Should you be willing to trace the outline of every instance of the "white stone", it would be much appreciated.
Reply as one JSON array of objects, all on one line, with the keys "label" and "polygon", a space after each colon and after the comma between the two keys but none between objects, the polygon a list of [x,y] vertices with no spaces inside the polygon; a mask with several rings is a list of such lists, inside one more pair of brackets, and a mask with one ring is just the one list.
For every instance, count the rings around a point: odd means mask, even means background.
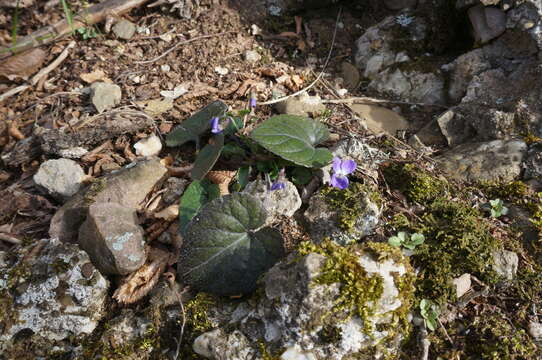
[{"label": "white stone", "polygon": [[162,144],[160,138],[154,134],[148,137],[137,142],[134,146],[137,155],[147,157],[156,155],[160,152],[162,148]]},{"label": "white stone", "polygon": [[66,159],[58,159],[54,160],[49,160],[41,164],[39,169],[33,178],[36,184],[46,189],[49,194],[61,200],[65,200],[78,192],[81,187],[82,183],[86,176],[83,170],[79,164],[72,160]]},{"label": "white stone", "polygon": [[471,286],[471,278],[470,274],[466,273],[455,279],[452,281],[456,289],[456,294],[457,298],[459,298],[465,294],[466,292],[470,290]]}]

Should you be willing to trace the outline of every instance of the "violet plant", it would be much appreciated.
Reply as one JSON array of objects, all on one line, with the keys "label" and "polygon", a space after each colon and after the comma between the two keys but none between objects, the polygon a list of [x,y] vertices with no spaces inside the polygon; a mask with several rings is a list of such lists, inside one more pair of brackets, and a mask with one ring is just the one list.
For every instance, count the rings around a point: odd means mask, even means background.
[{"label": "violet plant", "polygon": [[[207,172],[217,169],[237,170],[237,191],[241,190],[251,176],[251,169],[264,174],[267,181],[268,193],[285,190],[288,176],[297,184],[308,183],[313,176],[313,170],[328,165],[333,161],[333,172],[330,185],[345,190],[349,184],[348,176],[354,172],[357,165],[351,160],[333,159],[330,150],[317,146],[328,139],[329,132],[325,125],[313,119],[291,115],[278,115],[265,120],[247,135],[243,128],[253,115],[257,100],[252,96],[248,103],[248,109],[233,113],[227,112],[227,105],[220,101],[213,102],[177,126],[166,138],[167,146],[179,146],[192,141],[196,146],[196,154],[190,175],[193,180],[183,194],[179,209],[180,233],[183,238],[182,254],[178,269],[180,277],[187,283],[201,290],[224,295],[233,295],[250,292],[255,288],[257,278],[277,261],[283,253],[280,233],[266,226],[267,212],[264,202],[252,195],[242,192],[220,196],[217,186],[206,179]],[[241,279],[238,274],[245,274]]]}]

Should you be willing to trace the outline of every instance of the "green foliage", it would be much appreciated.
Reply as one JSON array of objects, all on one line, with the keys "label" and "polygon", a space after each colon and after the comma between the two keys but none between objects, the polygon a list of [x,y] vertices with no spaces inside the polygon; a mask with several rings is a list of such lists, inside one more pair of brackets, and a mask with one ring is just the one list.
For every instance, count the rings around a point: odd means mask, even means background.
[{"label": "green foliage", "polygon": [[250,293],[255,290],[257,278],[270,268],[284,253],[281,234],[275,229],[263,227],[267,217],[267,213],[260,200],[253,196],[245,193],[233,193],[216,199],[206,204],[197,215],[189,223],[184,234],[182,251],[179,263],[179,274],[182,279],[199,290],[221,295],[234,295]]},{"label": "green foliage", "polygon": [[87,40],[93,38],[94,38],[98,35],[96,30],[92,27],[81,27],[76,30],[76,31],[82,38],[83,40]]},{"label": "green foliage", "polygon": [[70,6],[67,0],[60,0],[63,10],[66,20],[68,24],[71,28],[72,29],[72,33],[75,31],[73,23],[73,14],[71,10]]},{"label": "green foliage", "polygon": [[326,165],[332,160],[332,153],[327,149],[314,147],[329,138],[329,132],[324,125],[316,121],[301,116],[287,115],[279,115],[270,118],[265,121],[252,132],[251,137],[259,144],[271,152],[281,157],[298,165],[309,167],[321,167]]},{"label": "green foliage", "polygon": [[208,144],[198,153],[192,169],[191,174],[192,179],[197,180],[202,180],[205,176],[213,167],[220,156],[221,153],[224,146],[224,134],[217,134],[211,138]]},{"label": "green foliage", "polygon": [[241,190],[245,188],[249,181],[250,172],[251,168],[250,166],[244,166],[239,169],[237,175],[237,181],[239,185]]},{"label": "green foliage", "polygon": [[12,46],[15,47],[17,43],[17,37],[19,21],[20,0],[17,0],[15,10],[14,8],[14,13],[12,17],[12,25],[11,34],[12,42]]},{"label": "green foliage", "polygon": [[291,172],[291,178],[293,183],[297,185],[305,185],[309,183],[313,176],[313,172],[309,169],[304,167],[294,167],[292,171]]},{"label": "green foliage", "polygon": [[447,185],[443,180],[437,179],[428,172],[417,167],[413,164],[397,164],[393,163],[382,170],[387,183],[393,188],[399,190],[407,197],[409,201],[415,202],[426,205],[438,197],[442,197],[447,191]]},{"label": "green foliage", "polygon": [[166,146],[179,146],[187,142],[194,141],[199,146],[199,137],[209,131],[211,127],[210,122],[213,117],[223,117],[227,109],[227,105],[220,101],[215,101],[185,120],[166,136]]},{"label": "green foliage", "polygon": [[199,181],[195,179],[187,188],[181,197],[179,211],[179,225],[181,234],[185,232],[186,227],[191,219],[195,216],[201,207],[208,202],[220,196],[218,186],[212,183],[208,180]]},{"label": "green foliage", "polygon": [[438,323],[438,317],[440,313],[440,310],[437,304],[430,300],[422,299],[419,305],[420,313],[424,320],[426,327],[432,331],[436,330]]},{"label": "green foliage", "polygon": [[489,201],[491,207],[490,211],[491,217],[496,218],[497,218],[508,213],[508,208],[503,206],[505,205],[504,204],[502,200],[498,199],[494,199]]},{"label": "green foliage", "polygon": [[507,199],[512,201],[517,200],[527,195],[528,191],[528,186],[524,183],[520,181],[514,181],[506,183],[492,182],[489,181],[479,182],[479,187],[484,193],[488,198],[494,198]]},{"label": "green foliage", "polygon": [[398,247],[402,246],[410,250],[414,250],[417,246],[423,243],[425,239],[423,235],[418,233],[410,234],[406,232],[398,232],[397,236],[393,236],[388,239],[388,242],[391,246]]},{"label": "green foliage", "polygon": [[444,198],[438,199],[428,206],[427,211],[416,224],[412,224],[411,230],[425,234],[426,241],[418,247],[412,258],[415,265],[420,268],[420,277],[416,286],[420,298],[430,298],[441,304],[455,299],[455,291],[450,283],[452,279],[464,273],[470,273],[485,282],[492,283],[496,280],[496,274],[492,268],[493,262],[492,253],[499,248],[498,240],[493,237],[486,222],[477,209],[462,201],[453,201]]}]

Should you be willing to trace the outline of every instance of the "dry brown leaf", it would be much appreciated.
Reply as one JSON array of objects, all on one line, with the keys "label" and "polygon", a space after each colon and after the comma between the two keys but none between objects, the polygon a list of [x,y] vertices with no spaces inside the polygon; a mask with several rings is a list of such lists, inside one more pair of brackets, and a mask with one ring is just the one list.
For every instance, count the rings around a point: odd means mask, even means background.
[{"label": "dry brown leaf", "polygon": [[89,84],[90,84],[97,81],[101,81],[109,83],[113,83],[106,75],[103,70],[99,69],[97,69],[89,73],[85,73],[80,75],[80,78],[85,82]]},{"label": "dry brown leaf", "polygon": [[10,57],[0,63],[0,80],[4,78],[12,81],[20,78],[21,79],[26,80],[33,74],[39,70],[44,62],[47,56],[46,52],[38,48],[35,48]]},{"label": "dry brown leaf", "polygon": [[217,171],[208,171],[207,177],[211,182],[217,185],[220,191],[220,195],[225,195],[229,194],[229,185],[232,180],[235,176],[237,172],[235,171],[225,171],[219,170]]}]

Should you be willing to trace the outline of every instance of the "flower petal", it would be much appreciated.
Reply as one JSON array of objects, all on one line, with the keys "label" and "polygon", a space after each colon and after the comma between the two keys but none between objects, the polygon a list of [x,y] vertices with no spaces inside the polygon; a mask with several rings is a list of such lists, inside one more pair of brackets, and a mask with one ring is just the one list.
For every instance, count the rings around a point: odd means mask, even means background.
[{"label": "flower petal", "polygon": [[253,110],[256,107],[257,103],[256,98],[251,97],[250,100],[249,105]]},{"label": "flower petal", "polygon": [[219,119],[218,117],[213,117],[211,120],[211,131],[213,134],[217,134],[221,132],[223,130],[220,128]]},{"label": "flower petal", "polygon": [[347,177],[345,176],[339,176],[335,174],[333,174],[331,178],[331,184],[332,186],[340,189],[343,190],[347,188],[349,184],[349,181]]},{"label": "flower petal", "polygon": [[346,175],[351,173],[354,172],[357,166],[356,162],[352,160],[343,160],[341,164],[341,174]]},{"label": "flower petal", "polygon": [[335,157],[333,160],[333,169],[334,173],[340,173],[341,169],[341,166],[342,162],[340,158],[339,157]]},{"label": "flower petal", "polygon": [[279,190],[283,190],[285,188],[285,184],[283,182],[275,181],[272,185],[270,189],[272,191]]}]

